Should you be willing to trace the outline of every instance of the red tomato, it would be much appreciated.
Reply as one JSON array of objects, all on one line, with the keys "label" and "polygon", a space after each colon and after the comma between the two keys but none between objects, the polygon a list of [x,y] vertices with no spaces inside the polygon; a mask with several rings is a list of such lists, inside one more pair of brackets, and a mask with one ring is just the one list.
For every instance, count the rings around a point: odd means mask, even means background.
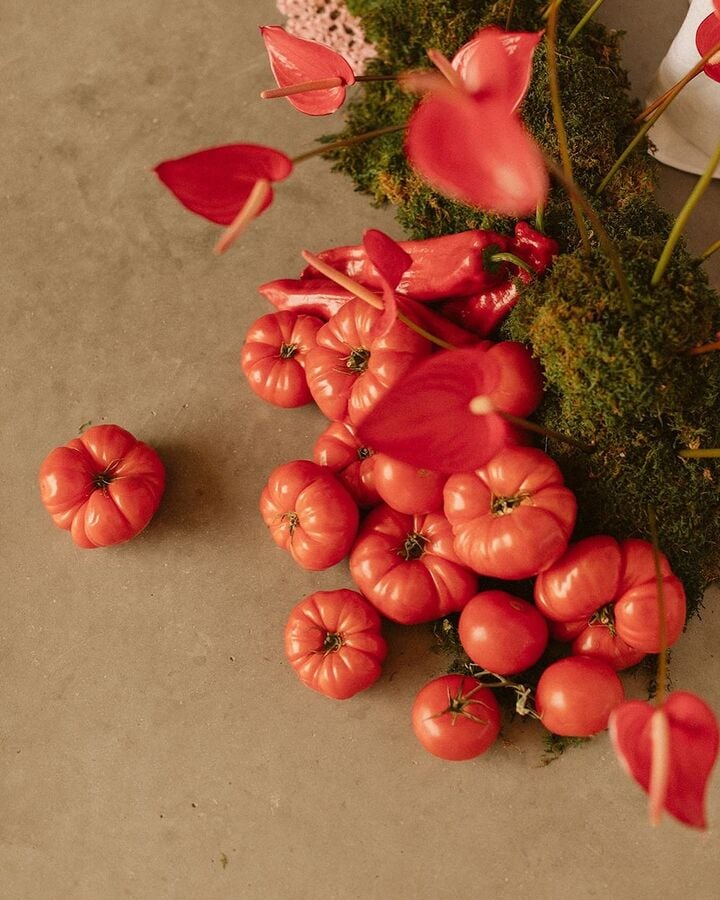
[{"label": "red tomato", "polygon": [[565,554],[537,577],[534,590],[535,602],[544,616],[555,621],[571,621],[586,618],[613,599],[616,595],[620,578],[622,561],[619,543],[614,538],[607,536],[593,536],[579,541],[569,546]]},{"label": "red tomato", "polygon": [[446,483],[444,493],[445,513],[452,525],[458,558],[480,574],[509,580],[527,578],[550,566],[565,550],[575,522],[576,504],[574,494],[565,486],[561,472],[555,463],[540,450],[524,447],[510,447],[501,451],[484,467],[473,472],[451,475]]},{"label": "red tomato", "polygon": [[442,514],[434,513],[422,516],[408,516],[382,504],[370,512],[362,525],[350,555],[349,563],[351,576],[364,595],[388,618],[402,624],[416,624],[434,620],[462,608],[477,590],[476,575],[459,562],[453,550],[452,533],[448,522]]},{"label": "red tomato", "polygon": [[445,675],[430,681],[417,694],[411,713],[412,726],[416,736],[425,749],[441,759],[457,761],[471,759],[484,753],[497,738],[500,728],[500,709],[492,691],[469,676]]},{"label": "red tomato", "polygon": [[316,463],[329,468],[348,490],[353,498],[360,507],[369,508],[381,501],[375,486],[375,465],[376,457],[371,449],[361,443],[352,425],[346,422],[331,422],[316,441],[313,451],[313,458]]},{"label": "red tomato", "polygon": [[533,665],[540,659],[548,643],[548,625],[543,617],[533,605],[504,591],[492,590],[479,593],[470,600],[461,612],[458,628],[460,641],[467,654],[473,662],[492,673],[506,675],[521,672]]},{"label": "red tomato", "polygon": [[624,688],[615,670],[603,660],[585,656],[570,656],[551,664],[542,674],[537,684],[535,701],[536,709],[545,727],[553,733],[564,736],[589,736],[606,729],[610,714],[624,699]]},{"label": "red tomato", "polygon": [[321,570],[336,564],[347,555],[356,533],[359,519],[358,509],[348,492],[330,471],[310,461],[297,460],[282,465],[273,470],[260,498],[260,511],[275,543],[289,552],[298,564],[307,570]]},{"label": "red tomato", "polygon": [[165,487],[165,469],[156,451],[119,426],[109,424],[91,427],[79,437],[52,451],[41,464],[39,482],[42,501],[57,526],[70,531],[74,543],[83,549],[107,546],[127,541],[145,528],[157,509]]},{"label": "red tomato", "polygon": [[262,316],[250,326],[240,356],[241,368],[247,379],[250,387],[258,396],[270,403],[285,408],[302,406],[312,401],[312,396],[307,385],[304,368],[306,355],[316,344],[316,335],[323,322],[317,318],[288,311],[282,311]]},{"label": "red tomato", "polygon": [[[585,636],[583,646],[593,647],[593,655],[601,655],[615,666],[627,659],[633,659],[632,665],[646,654],[660,652],[658,594],[652,545],[645,541],[631,538],[618,545],[611,537],[597,536],[580,541],[570,547],[564,556],[538,576],[535,585],[535,602],[543,614],[557,621],[576,622],[583,614],[591,627],[607,627],[620,643],[596,636]],[[682,632],[686,617],[686,601],[682,584],[673,574],[666,557],[660,557],[666,624],[666,647],[674,644]],[[636,652],[628,655],[623,643]]]},{"label": "red tomato", "polygon": [[374,478],[376,489],[381,498],[390,506],[397,511],[409,514],[419,514],[443,510],[443,489],[447,476],[424,468],[419,468],[395,459],[382,453],[377,453],[375,457]]},{"label": "red tomato", "polygon": [[381,620],[376,610],[357,592],[345,589],[318,591],[304,598],[292,610],[285,629],[285,654],[301,681],[310,688],[335,699],[346,699],[367,688],[377,680],[381,673],[381,665],[386,655],[387,645],[381,634]]},{"label": "red tomato", "polygon": [[618,671],[628,668],[637,664],[645,657],[646,653],[631,647],[613,630],[602,624],[588,624],[583,621],[583,629],[574,639],[572,643],[572,655],[583,655],[602,659]]},{"label": "red tomato", "polygon": [[430,354],[432,344],[398,320],[385,336],[377,338],[373,336],[373,328],[381,316],[381,312],[357,297],[344,305],[317,333],[317,347],[308,354],[305,367],[309,389],[322,412],[333,420],[349,419],[356,426],[384,394],[419,360]]}]

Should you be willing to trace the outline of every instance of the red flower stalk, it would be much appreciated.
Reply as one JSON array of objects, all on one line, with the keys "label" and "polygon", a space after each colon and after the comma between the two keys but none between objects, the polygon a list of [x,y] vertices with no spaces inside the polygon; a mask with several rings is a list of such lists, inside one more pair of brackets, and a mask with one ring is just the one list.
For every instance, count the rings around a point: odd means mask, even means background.
[{"label": "red flower stalk", "polygon": [[273,198],[272,183],[286,179],[293,170],[292,160],[280,151],[260,145],[250,144],[230,144],[199,151],[184,157],[162,162],[154,169],[159,178],[187,209],[215,223],[229,226],[216,246],[216,253],[224,252],[248,224],[269,206]]},{"label": "red flower stalk", "polygon": [[[696,47],[702,58],[714,48],[720,41],[720,0],[715,0],[715,11],[706,17],[699,26],[696,33]],[[706,75],[715,81],[720,82],[720,51],[711,57],[703,70]]]},{"label": "red flower stalk", "polygon": [[420,73],[407,76],[404,81],[406,88],[427,93],[410,118],[406,140],[406,150],[410,163],[431,186],[447,196],[473,206],[516,217],[527,215],[546,199],[549,183],[542,154],[515,112],[529,85],[533,51],[541,34],[508,33],[494,27],[479,31],[473,39],[461,48],[451,64],[435,50],[430,57],[448,77]]},{"label": "red flower stalk", "polygon": [[283,96],[296,108],[305,114],[317,116],[333,113],[345,102],[346,87],[355,83],[355,74],[346,60],[339,53],[320,43],[291,35],[282,26],[262,26],[260,30],[268,55],[273,74],[278,85],[278,90],[263,91],[260,96],[265,99]]}]

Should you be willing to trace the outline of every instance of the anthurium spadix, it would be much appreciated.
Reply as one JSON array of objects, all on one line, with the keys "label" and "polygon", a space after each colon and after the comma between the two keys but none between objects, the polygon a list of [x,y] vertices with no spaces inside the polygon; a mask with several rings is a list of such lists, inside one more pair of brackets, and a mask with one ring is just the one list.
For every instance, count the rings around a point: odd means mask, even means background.
[{"label": "anthurium spadix", "polygon": [[710,775],[718,754],[718,726],[713,712],[703,700],[689,692],[675,691],[659,706],[644,701],[634,700],[621,704],[610,716],[609,729],[614,748],[624,769],[649,794],[649,810],[652,823],[657,824],[665,810],[685,825],[702,829],[706,828],[705,798]]},{"label": "anthurium spadix", "polygon": [[452,64],[435,51],[430,56],[447,78],[423,72],[405,77],[402,82],[406,89],[425,93],[409,120],[405,146],[410,164],[432,187],[449,197],[479,208],[514,217],[526,216],[547,199],[549,181],[542,153],[525,128],[516,111],[529,85],[533,51],[538,41],[538,34],[509,34],[496,28],[481,30],[459,51]]},{"label": "anthurium spadix", "polygon": [[288,177],[293,169],[293,161],[282,152],[262,145],[236,143],[205,149],[180,158],[164,161],[155,168],[155,172],[163,183],[187,209],[215,223],[229,226],[216,247],[218,252],[224,251],[249,223],[269,206],[273,198],[272,184]]},{"label": "anthurium spadix", "polygon": [[262,26],[260,30],[278,88],[262,92],[261,97],[267,99],[283,96],[296,108],[305,114],[318,116],[333,113],[343,104],[346,96],[346,87],[355,83],[355,74],[346,59],[334,50],[320,43],[290,34],[281,26]]}]

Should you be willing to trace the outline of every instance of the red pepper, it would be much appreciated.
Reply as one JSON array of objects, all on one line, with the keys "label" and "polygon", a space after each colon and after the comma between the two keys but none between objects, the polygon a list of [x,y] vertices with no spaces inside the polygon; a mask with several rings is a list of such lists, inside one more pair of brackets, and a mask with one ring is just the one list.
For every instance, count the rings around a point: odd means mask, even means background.
[{"label": "red pepper", "polygon": [[[450,300],[438,305],[439,311],[454,322],[482,337],[491,334],[515,305],[523,285],[532,281],[532,277],[524,268],[512,267],[512,274],[504,282],[472,296]],[[509,251],[528,265],[539,275],[544,274],[560,248],[555,240],[537,231],[524,221],[515,225],[515,232]]]},{"label": "red pepper", "polygon": [[396,295],[398,309],[409,319],[435,337],[440,338],[455,347],[465,347],[479,343],[478,335],[472,331],[465,328],[436,311],[432,307],[402,295]]},{"label": "red pepper", "polygon": [[328,320],[354,295],[329,280],[320,278],[299,280],[289,279],[280,279],[263,284],[258,290],[276,309],[296,311]]},{"label": "red pepper", "polygon": [[[400,247],[412,257],[412,263],[397,286],[397,292],[419,301],[432,301],[455,296],[468,296],[506,281],[508,268],[504,264],[496,265],[488,264],[488,257],[495,252],[512,251],[512,239],[491,231],[473,230],[424,240],[399,242]],[[318,254],[325,262],[367,287],[374,289],[382,289],[379,273],[368,259],[363,244],[328,249]],[[301,273],[301,279],[317,278],[317,272],[310,265]]]}]

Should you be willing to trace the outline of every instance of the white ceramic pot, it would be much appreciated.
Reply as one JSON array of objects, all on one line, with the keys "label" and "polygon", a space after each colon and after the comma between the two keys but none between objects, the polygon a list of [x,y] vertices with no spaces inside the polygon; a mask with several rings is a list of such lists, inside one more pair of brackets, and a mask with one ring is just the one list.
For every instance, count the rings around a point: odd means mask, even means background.
[{"label": "white ceramic pot", "polygon": [[[683,90],[648,134],[654,146],[653,155],[660,161],[680,170],[698,174],[704,171],[720,140],[720,84],[702,72]],[[696,47],[696,32],[703,21],[713,13],[712,0],[691,0],[687,16],[659,68],[650,93],[650,99],[658,97],[680,80],[702,58]],[[714,178],[720,178],[719,166]]]}]

